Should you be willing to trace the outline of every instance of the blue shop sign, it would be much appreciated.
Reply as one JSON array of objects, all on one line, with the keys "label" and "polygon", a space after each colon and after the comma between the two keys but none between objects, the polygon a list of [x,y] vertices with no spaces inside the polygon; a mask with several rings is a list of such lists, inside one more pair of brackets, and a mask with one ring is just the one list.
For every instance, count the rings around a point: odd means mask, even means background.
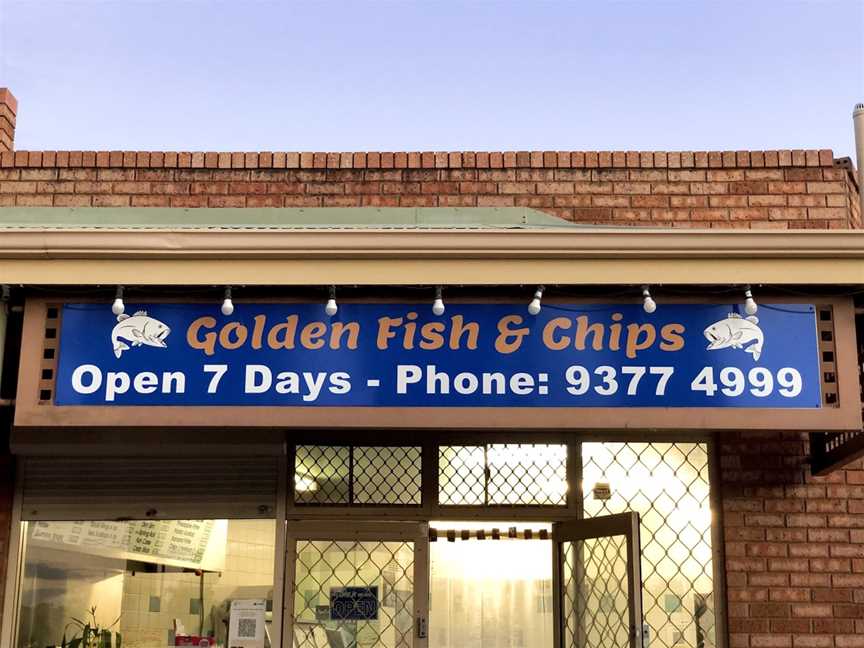
[{"label": "blue shop sign", "polygon": [[325,315],[323,304],[238,303],[232,316],[223,316],[217,304],[128,304],[127,313],[116,318],[104,304],[66,304],[62,309],[55,405],[165,406],[206,405],[255,406],[506,407],[660,407],[819,408],[821,404],[820,371],[815,307],[807,304],[761,304],[756,316],[747,316],[738,305],[665,304],[649,315],[637,304],[544,304],[540,315],[528,315],[525,304],[449,304],[443,316],[434,316],[429,304],[343,303],[334,317]]}]

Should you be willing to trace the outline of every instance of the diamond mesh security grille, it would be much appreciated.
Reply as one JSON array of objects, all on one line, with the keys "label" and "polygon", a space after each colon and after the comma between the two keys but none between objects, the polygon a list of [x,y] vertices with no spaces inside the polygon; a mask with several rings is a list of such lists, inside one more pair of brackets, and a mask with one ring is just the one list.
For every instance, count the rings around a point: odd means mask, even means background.
[{"label": "diamond mesh security grille", "polygon": [[484,446],[439,446],[439,504],[444,505],[482,505],[486,503],[486,450]]},{"label": "diamond mesh security grille", "polygon": [[349,447],[315,446],[297,446],[295,457],[295,502],[299,504],[350,504],[350,469],[351,453]]},{"label": "diamond mesh security grille", "polygon": [[412,504],[419,505],[421,501],[421,449],[417,447],[358,447],[353,449],[354,464],[353,475],[353,488],[354,502],[361,504]]},{"label": "diamond mesh security grille", "polygon": [[[708,450],[704,443],[584,443],[582,447],[584,509],[586,518],[635,510],[640,513],[644,619],[650,630],[649,642],[652,648],[711,648],[716,645],[714,616]],[[596,498],[592,491],[597,483],[608,483],[612,491],[607,500],[598,488]]]},{"label": "diamond mesh security grille", "polygon": [[567,484],[566,479],[567,445],[515,444],[496,444],[484,446],[439,446],[439,502],[443,505],[538,505],[564,506],[567,502]]},{"label": "diamond mesh security grille", "polygon": [[312,541],[298,540],[296,548],[296,573],[294,593],[294,648],[318,648],[326,646],[360,646],[371,648],[409,648],[413,645],[414,627],[414,587],[413,578],[414,546],[412,542],[390,541]]},{"label": "diamond mesh security grille", "polygon": [[630,645],[629,638],[630,634],[627,557],[627,544],[625,536],[611,536],[574,542],[562,542],[562,613],[564,644],[565,648],[605,648],[610,646],[623,647]]},{"label": "diamond mesh security grille", "polygon": [[421,505],[421,470],[422,452],[420,447],[376,446],[297,446],[295,453],[295,503],[303,505]]}]

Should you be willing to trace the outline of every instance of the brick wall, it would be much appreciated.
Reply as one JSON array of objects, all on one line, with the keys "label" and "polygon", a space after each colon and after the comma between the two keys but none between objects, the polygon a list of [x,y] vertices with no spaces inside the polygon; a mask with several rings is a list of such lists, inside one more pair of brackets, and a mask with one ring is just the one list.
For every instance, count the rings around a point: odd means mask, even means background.
[{"label": "brick wall", "polygon": [[14,137],[16,121],[17,105],[17,101],[10,91],[6,88],[0,88],[0,152],[7,151],[12,151],[14,142]]},{"label": "brick wall", "polygon": [[34,151],[11,151],[0,154],[0,206],[194,207],[531,206],[569,220],[584,223],[724,228],[844,228],[860,226],[860,216],[850,211],[855,189],[848,181],[848,171],[835,165],[831,150],[788,151],[680,152],[335,153],[217,153]]},{"label": "brick wall", "polygon": [[732,647],[849,648],[864,646],[864,461],[824,477],[811,477],[804,461],[807,451],[807,434],[743,432],[721,437],[721,456],[729,625]]}]

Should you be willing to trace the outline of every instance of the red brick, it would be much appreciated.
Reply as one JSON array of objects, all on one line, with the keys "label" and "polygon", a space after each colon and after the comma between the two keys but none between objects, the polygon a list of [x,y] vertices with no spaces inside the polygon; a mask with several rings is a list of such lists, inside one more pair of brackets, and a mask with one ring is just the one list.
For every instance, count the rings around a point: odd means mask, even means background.
[{"label": "red brick", "polygon": [[643,207],[660,208],[669,207],[670,203],[670,199],[669,196],[661,195],[634,195],[630,198],[632,207]]},{"label": "red brick", "polygon": [[774,617],[785,618],[790,616],[790,605],[783,603],[750,603],[750,610],[751,616],[759,618],[769,618]]},{"label": "red brick", "polygon": [[728,183],[694,182],[690,184],[690,190],[692,194],[724,194],[728,193]]},{"label": "red brick", "polygon": [[524,194],[535,193],[536,187],[535,183],[525,182],[503,182],[498,185],[498,191],[502,194]]},{"label": "red brick", "polygon": [[809,633],[811,626],[810,619],[770,619],[770,631],[775,634],[786,633],[798,633],[805,632]]},{"label": "red brick", "polygon": [[221,195],[217,196],[207,196],[207,206],[215,208],[230,208],[245,207],[246,196],[238,196]]},{"label": "red brick", "polygon": [[774,633],[766,635],[758,634],[754,634],[750,636],[750,648],[792,648],[791,635],[787,634],[779,634]]},{"label": "red brick", "polygon": [[720,170],[712,169],[707,171],[707,180],[711,182],[718,182],[741,181],[745,180],[745,171],[741,169],[726,169]]},{"label": "red brick", "polygon": [[170,207],[170,197],[166,195],[131,195],[131,207]]},{"label": "red brick", "polygon": [[846,192],[846,185],[842,182],[806,182],[807,193],[838,193],[842,194]]}]

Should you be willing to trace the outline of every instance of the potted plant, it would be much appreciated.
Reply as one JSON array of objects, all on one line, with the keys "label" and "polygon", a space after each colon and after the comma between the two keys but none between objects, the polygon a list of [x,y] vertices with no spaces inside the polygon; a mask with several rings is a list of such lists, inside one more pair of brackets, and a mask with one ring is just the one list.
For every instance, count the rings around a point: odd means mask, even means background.
[{"label": "potted plant", "polygon": [[[120,616],[111,624],[107,626],[100,626],[96,619],[96,605],[89,609],[89,618],[80,619],[74,618],[66,625],[61,643],[61,648],[121,648],[122,644],[121,634],[112,630],[119,621]],[[68,640],[66,633],[70,627],[74,628],[74,634]]]}]

